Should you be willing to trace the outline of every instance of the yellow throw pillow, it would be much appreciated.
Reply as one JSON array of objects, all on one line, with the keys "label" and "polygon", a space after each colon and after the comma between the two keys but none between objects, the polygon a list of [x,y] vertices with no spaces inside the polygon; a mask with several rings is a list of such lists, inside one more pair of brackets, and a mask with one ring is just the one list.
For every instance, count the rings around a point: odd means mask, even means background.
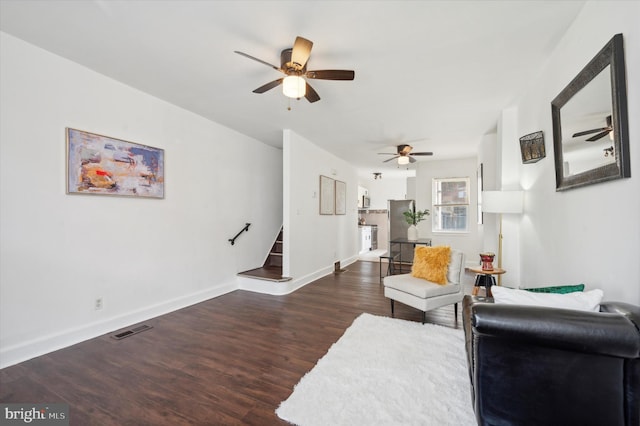
[{"label": "yellow throw pillow", "polygon": [[447,272],[451,254],[451,248],[448,246],[428,247],[424,246],[419,246],[415,248],[412,270],[412,276],[425,279],[432,282],[443,285],[447,283]]}]

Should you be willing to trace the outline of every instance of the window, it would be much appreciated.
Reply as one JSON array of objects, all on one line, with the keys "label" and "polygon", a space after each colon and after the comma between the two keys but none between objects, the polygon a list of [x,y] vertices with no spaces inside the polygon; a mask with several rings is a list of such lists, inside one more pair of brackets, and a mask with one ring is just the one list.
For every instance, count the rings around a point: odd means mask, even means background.
[{"label": "window", "polygon": [[469,193],[469,188],[470,182],[469,178],[434,178],[432,189],[433,216],[432,229],[433,232],[468,232]]}]

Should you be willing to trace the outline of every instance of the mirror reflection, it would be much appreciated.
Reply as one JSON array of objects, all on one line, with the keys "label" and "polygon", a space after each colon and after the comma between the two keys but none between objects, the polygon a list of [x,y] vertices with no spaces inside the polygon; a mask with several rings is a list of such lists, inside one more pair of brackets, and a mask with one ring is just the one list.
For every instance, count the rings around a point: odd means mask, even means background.
[{"label": "mirror reflection", "polygon": [[563,164],[563,176],[567,177],[616,162],[613,148],[614,134],[612,124],[611,67],[607,66],[586,86],[574,95],[561,109]]}]

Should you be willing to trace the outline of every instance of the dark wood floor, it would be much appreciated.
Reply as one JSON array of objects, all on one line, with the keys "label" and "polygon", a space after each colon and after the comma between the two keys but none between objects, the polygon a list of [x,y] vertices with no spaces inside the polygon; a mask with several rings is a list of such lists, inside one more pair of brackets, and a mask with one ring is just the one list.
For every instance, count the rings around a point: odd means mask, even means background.
[{"label": "dark wood floor", "polygon": [[[357,316],[364,312],[379,315],[390,315],[388,299],[384,298],[378,275],[378,264],[374,262],[359,262],[346,267],[347,271],[327,276],[289,295],[274,296],[238,291],[147,321],[154,328],[119,341],[106,335],[0,370],[0,402],[69,403],[71,425],[229,425],[240,424],[271,425],[287,424],[276,416],[274,411],[290,394],[301,377],[312,368]],[[451,327],[461,326],[461,321],[454,319],[453,306],[428,312],[427,321]],[[421,312],[396,303],[396,317],[414,321],[421,321]]]}]

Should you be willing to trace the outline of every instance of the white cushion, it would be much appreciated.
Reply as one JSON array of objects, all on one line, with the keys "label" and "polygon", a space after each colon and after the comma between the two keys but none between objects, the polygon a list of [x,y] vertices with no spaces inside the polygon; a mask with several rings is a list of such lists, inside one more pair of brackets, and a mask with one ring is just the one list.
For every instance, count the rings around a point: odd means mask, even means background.
[{"label": "white cushion", "polygon": [[603,297],[603,291],[598,289],[582,292],[576,292],[564,294],[548,293],[537,293],[500,286],[492,286],[491,289],[495,303],[502,304],[512,304],[532,306],[537,306],[599,312],[600,308],[600,303]]},{"label": "white cushion", "polygon": [[448,266],[447,276],[447,280],[449,283],[460,284],[461,280],[461,274],[463,267],[464,258],[464,254],[462,251],[451,249],[450,262]]},{"label": "white cushion", "polygon": [[383,282],[385,287],[392,288],[415,296],[421,298],[426,298],[456,293],[460,291],[460,285],[458,284],[447,283],[446,285],[442,285],[428,281],[424,279],[414,277],[410,274],[404,274],[400,275],[385,276]]}]

